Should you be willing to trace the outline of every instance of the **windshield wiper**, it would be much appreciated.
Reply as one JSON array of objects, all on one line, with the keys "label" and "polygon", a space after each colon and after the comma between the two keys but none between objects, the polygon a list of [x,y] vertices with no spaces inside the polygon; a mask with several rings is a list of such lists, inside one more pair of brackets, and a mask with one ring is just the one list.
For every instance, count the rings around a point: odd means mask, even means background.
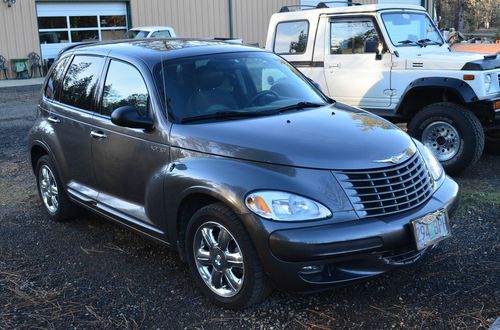
[{"label": "windshield wiper", "polygon": [[419,40],[416,42],[425,46],[430,45],[437,45],[441,46],[443,44],[436,41],[431,40],[431,39],[426,38],[424,39]]},{"label": "windshield wiper", "polygon": [[255,117],[269,115],[268,113],[260,112],[250,112],[230,111],[221,111],[212,113],[183,118],[181,119],[181,123],[185,123],[194,121],[210,119],[232,118],[251,117]]},{"label": "windshield wiper", "polygon": [[422,47],[425,45],[419,42],[420,41],[415,41],[407,39],[408,40],[404,40],[398,41],[399,44],[403,44],[406,45],[411,44],[416,45]]},{"label": "windshield wiper", "polygon": [[292,110],[301,109],[311,107],[320,107],[328,105],[328,104],[317,103],[311,102],[299,102],[294,104],[280,108],[274,110],[275,113],[280,113]]}]

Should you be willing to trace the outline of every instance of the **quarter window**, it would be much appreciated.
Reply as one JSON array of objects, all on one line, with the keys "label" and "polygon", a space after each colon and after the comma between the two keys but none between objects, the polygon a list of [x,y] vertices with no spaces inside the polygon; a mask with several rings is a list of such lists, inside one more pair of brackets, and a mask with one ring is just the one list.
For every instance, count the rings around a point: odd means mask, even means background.
[{"label": "quarter window", "polygon": [[355,20],[333,20],[330,24],[330,54],[353,54],[376,53],[380,40],[372,19],[357,19]]},{"label": "quarter window", "polygon": [[52,73],[47,82],[45,93],[46,97],[53,100],[57,99],[57,95],[58,87],[60,86],[62,78],[64,75],[64,70],[68,61],[69,57],[65,57],[58,61]]},{"label": "quarter window", "polygon": [[297,21],[285,22],[279,23],[276,28],[276,33],[274,45],[274,52],[280,54],[300,54],[305,52],[307,44],[308,36],[309,24],[307,20]]},{"label": "quarter window", "polygon": [[171,36],[170,32],[167,30],[163,30],[161,31],[155,31],[155,32],[151,34],[151,38],[170,38]]},{"label": "quarter window", "polygon": [[62,86],[62,91],[60,97],[61,102],[81,109],[91,111],[93,110],[94,98],[100,74],[101,74],[104,59],[96,56],[75,56],[65,75]]},{"label": "quarter window", "polygon": [[102,114],[108,116],[116,109],[123,106],[134,106],[141,116],[146,116],[147,112],[148,98],[147,88],[140,72],[134,66],[122,62],[113,60],[110,64],[107,75],[104,88],[102,102]]}]

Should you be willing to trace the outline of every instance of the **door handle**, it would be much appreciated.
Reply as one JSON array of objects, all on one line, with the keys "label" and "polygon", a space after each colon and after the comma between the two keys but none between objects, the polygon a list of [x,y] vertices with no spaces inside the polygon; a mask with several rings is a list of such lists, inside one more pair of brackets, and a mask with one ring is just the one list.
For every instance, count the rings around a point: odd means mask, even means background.
[{"label": "door handle", "polygon": [[91,131],[90,134],[93,138],[99,139],[103,139],[107,137],[102,131]]},{"label": "door handle", "polygon": [[341,64],[339,63],[331,63],[329,66],[330,70],[332,68],[340,68],[341,66]]},{"label": "door handle", "polygon": [[57,117],[50,116],[46,119],[50,122],[53,123],[59,123],[60,121]]}]

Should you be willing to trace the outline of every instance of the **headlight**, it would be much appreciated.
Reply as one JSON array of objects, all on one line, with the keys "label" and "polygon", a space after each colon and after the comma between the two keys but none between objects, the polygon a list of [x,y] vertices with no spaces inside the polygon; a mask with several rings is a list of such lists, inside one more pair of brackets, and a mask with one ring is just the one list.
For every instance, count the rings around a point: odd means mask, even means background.
[{"label": "headlight", "polygon": [[315,220],[330,217],[332,214],[329,209],[319,203],[305,197],[289,193],[277,191],[257,191],[248,195],[245,199],[246,206],[254,213],[264,218],[279,221],[294,221]]},{"label": "headlight", "polygon": [[491,74],[486,74],[484,78],[484,83],[486,91],[487,93],[490,89],[492,84],[492,79]]},{"label": "headlight", "polygon": [[426,146],[421,143],[421,142],[414,140],[417,145],[420,152],[434,180],[437,181],[443,176],[444,172],[443,168],[441,164],[436,158],[430,149]]}]

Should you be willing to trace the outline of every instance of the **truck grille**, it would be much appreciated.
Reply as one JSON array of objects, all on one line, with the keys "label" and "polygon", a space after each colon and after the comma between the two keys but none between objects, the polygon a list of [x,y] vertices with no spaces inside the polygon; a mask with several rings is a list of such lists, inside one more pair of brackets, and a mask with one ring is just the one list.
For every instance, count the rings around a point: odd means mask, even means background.
[{"label": "truck grille", "polygon": [[419,153],[415,152],[409,159],[400,164],[380,169],[366,170],[347,170],[334,172],[348,195],[358,215],[362,218],[380,216],[402,212],[416,207],[429,199],[432,193],[433,185],[433,181]]}]

